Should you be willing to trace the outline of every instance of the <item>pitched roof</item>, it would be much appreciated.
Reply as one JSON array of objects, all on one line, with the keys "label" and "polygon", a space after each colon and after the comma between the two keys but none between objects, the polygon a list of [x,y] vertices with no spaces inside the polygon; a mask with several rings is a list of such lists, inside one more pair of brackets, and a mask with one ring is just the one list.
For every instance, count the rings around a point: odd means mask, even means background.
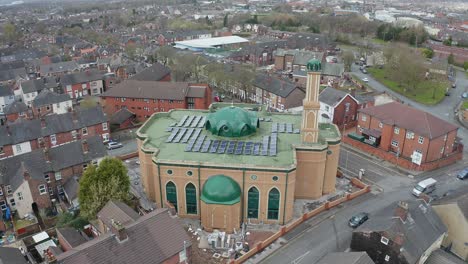
[{"label": "pitched roof", "polygon": [[125,80],[115,86],[101,95],[104,97],[108,96],[111,97],[140,98],[152,99],[175,100],[184,100],[189,88],[189,83],[183,82],[161,82],[147,81],[129,80]]},{"label": "pitched roof", "polygon": [[441,249],[436,249],[436,250],[432,252],[428,259],[426,260],[425,264],[466,264],[466,262],[452,254],[445,251]]},{"label": "pitched roof", "polygon": [[33,103],[34,107],[39,107],[45,105],[49,105],[63,102],[71,100],[70,96],[67,94],[59,94],[46,89],[44,89],[39,93],[37,97],[34,98]]},{"label": "pitched roof", "polygon": [[137,116],[132,112],[125,108],[123,108],[119,110],[112,115],[109,122],[111,124],[116,124],[120,125],[121,124],[130,118]]},{"label": "pitched roof", "polygon": [[103,73],[96,71],[87,71],[83,72],[80,72],[67,74],[63,75],[60,79],[60,83],[63,85],[71,85],[76,84],[85,83],[93,81],[102,80],[104,79],[103,74]]},{"label": "pitched roof", "polygon": [[52,89],[58,87],[59,85],[56,78],[54,77],[45,77],[40,79],[28,80],[21,83],[21,88],[23,91],[23,93],[27,93],[38,92],[42,91],[44,89]]},{"label": "pitched roof", "polygon": [[44,173],[51,171],[50,164],[46,163],[46,161],[42,149],[38,149],[31,152],[20,155],[15,156],[0,160],[0,184],[11,185],[12,190],[14,190],[22,184],[26,171],[30,175],[32,179],[44,180]]},{"label": "pitched roof", "polygon": [[326,255],[316,263],[314,264],[374,264],[373,260],[372,260],[366,252],[333,252],[335,253],[330,253]]},{"label": "pitched roof", "polygon": [[171,72],[169,68],[158,62],[156,62],[151,66],[136,74],[130,78],[131,80],[148,81],[159,81],[169,74]]},{"label": "pitched roof", "polygon": [[432,139],[446,134],[454,130],[458,129],[458,127],[429,113],[417,109],[412,107],[395,102],[385,104],[361,109],[360,108],[359,112],[378,118],[383,123],[400,127],[410,130],[420,135]]},{"label": "pitched roof", "polygon": [[136,221],[125,226],[126,232],[128,236],[128,241],[120,242],[116,239],[115,235],[110,232],[102,235],[90,241],[57,256],[58,263],[71,264],[100,264],[113,263],[117,264],[132,263],[148,264],[153,263],[161,263],[165,260],[177,254],[184,249],[184,241],[187,247],[191,246],[190,239],[181,225],[180,221],[176,218],[170,217],[166,209],[158,209],[150,213],[141,217]]},{"label": "pitched roof", "polygon": [[189,86],[189,89],[186,96],[188,97],[195,98],[201,98],[205,97],[207,87],[209,86],[207,85],[203,85],[195,86],[197,85],[193,85]]},{"label": "pitched roof", "polygon": [[275,77],[264,74],[257,74],[253,82],[253,85],[274,94],[284,98],[288,97],[296,88],[295,84],[287,80],[275,78]]},{"label": "pitched roof", "polygon": [[112,220],[117,221],[123,225],[127,225],[136,221],[140,218],[140,215],[131,208],[125,203],[118,201],[114,200],[110,201],[98,212],[97,217],[99,219],[105,224],[109,227]]},{"label": "pitched roof", "polygon": [[343,75],[344,71],[344,64],[342,63],[323,63],[322,66],[322,75],[333,76],[339,77]]},{"label": "pitched roof", "polygon": [[25,259],[21,252],[18,248],[8,247],[0,247],[0,263],[3,264],[26,264],[28,263]]},{"label": "pitched roof", "polygon": [[308,61],[309,61],[315,58],[321,60],[323,59],[324,53],[322,52],[317,52],[304,50],[284,49],[277,49],[275,52],[275,56],[285,56],[287,55],[294,56],[292,65],[303,65],[303,66],[307,65]]},{"label": "pitched roof", "polygon": [[79,70],[80,69],[78,64],[74,61],[64,61],[66,62],[61,62],[49,64],[41,65],[40,68],[40,72],[42,76],[44,76],[48,74],[60,72],[66,72],[70,71]]},{"label": "pitched roof", "polygon": [[384,231],[390,240],[402,240],[402,253],[409,263],[415,263],[427,249],[447,231],[447,229],[442,221],[432,208],[432,207],[422,200],[408,200],[403,203],[406,203],[408,208],[407,213],[407,217],[405,221],[402,220],[398,212],[399,208],[399,202],[393,203],[377,212],[367,221],[353,232],[380,232]]},{"label": "pitched roof", "polygon": [[64,191],[67,197],[68,200],[69,198],[69,201],[72,201],[78,197],[79,184],[76,178],[74,177],[72,177],[68,179],[63,186]]},{"label": "pitched roof", "polygon": [[27,75],[26,70],[25,68],[19,68],[17,69],[11,69],[0,71],[0,81],[4,81],[13,80],[17,78],[18,77],[24,77],[24,79]]},{"label": "pitched roof", "polygon": [[15,113],[19,113],[27,111],[29,109],[27,105],[24,102],[20,101],[16,101],[8,105],[4,108],[4,112],[6,115]]},{"label": "pitched roof", "polygon": [[345,97],[348,95],[352,97],[352,96],[345,92],[331,87],[326,87],[319,95],[319,101],[333,107]]},{"label": "pitched roof", "polygon": [[14,94],[14,93],[11,87],[7,85],[0,85],[0,97],[11,96],[15,95]]},{"label": "pitched roof", "polygon": [[84,238],[80,231],[70,227],[65,227],[61,228],[56,228],[57,232],[57,233],[61,235],[65,241],[67,243],[73,248],[78,246],[88,241],[88,240]]},{"label": "pitched roof", "polygon": [[433,207],[434,206],[450,204],[455,204],[459,207],[461,212],[463,213],[466,220],[467,222],[468,220],[468,186],[462,186],[464,187],[458,189],[455,191],[451,191],[446,194],[442,197],[433,201],[432,202]]}]

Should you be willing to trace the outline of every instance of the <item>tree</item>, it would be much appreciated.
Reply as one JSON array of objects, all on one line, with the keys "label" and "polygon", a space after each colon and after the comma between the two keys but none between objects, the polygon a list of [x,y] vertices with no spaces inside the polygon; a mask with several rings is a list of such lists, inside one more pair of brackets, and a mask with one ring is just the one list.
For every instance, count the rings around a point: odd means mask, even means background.
[{"label": "tree", "polygon": [[158,61],[162,63],[166,66],[172,59],[174,59],[176,52],[173,47],[169,46],[161,46],[156,52],[155,56]]},{"label": "tree", "polygon": [[137,50],[136,44],[130,43],[125,47],[125,52],[130,59],[134,59],[136,56],[136,48]]},{"label": "tree", "polygon": [[467,71],[468,69],[468,61],[465,61],[463,65],[464,70]]},{"label": "tree", "polygon": [[430,48],[424,48],[422,51],[422,53],[425,57],[429,59],[433,58],[434,54],[434,51]]},{"label": "tree", "polygon": [[408,89],[413,92],[415,91],[418,84],[424,80],[424,76],[426,71],[424,67],[423,68],[424,63],[421,56],[419,52],[414,52],[408,48],[405,49],[401,48],[398,57],[399,59],[398,66],[395,70],[394,74],[399,77],[400,82],[405,85],[404,86],[405,93]]},{"label": "tree", "polygon": [[354,55],[352,51],[347,50],[347,51],[344,52],[343,57],[343,61],[345,66],[345,70],[347,71],[351,71],[351,66],[354,60],[355,60]]},{"label": "tree", "polygon": [[129,197],[130,184],[130,180],[127,174],[127,170],[120,159],[107,157],[102,160],[98,166],[91,165],[87,167],[82,176],[79,183],[79,192],[80,214],[87,219],[94,219],[96,215],[104,206],[108,201],[112,200],[127,201]]},{"label": "tree", "polygon": [[447,60],[449,64],[454,64],[454,56],[452,52],[448,57]]},{"label": "tree", "polygon": [[227,27],[228,25],[228,15],[227,13],[224,17],[223,22],[223,27]]},{"label": "tree", "polygon": [[14,42],[18,37],[18,33],[15,25],[11,23],[8,23],[4,25],[3,30],[4,35],[7,42]]}]

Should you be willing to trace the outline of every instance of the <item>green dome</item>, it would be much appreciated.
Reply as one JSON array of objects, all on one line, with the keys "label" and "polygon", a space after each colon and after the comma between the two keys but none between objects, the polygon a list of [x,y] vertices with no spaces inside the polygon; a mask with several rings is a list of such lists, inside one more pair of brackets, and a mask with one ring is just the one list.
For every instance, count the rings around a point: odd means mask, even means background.
[{"label": "green dome", "polygon": [[240,137],[249,135],[254,133],[259,126],[259,122],[257,116],[255,112],[250,111],[237,107],[232,106],[230,107],[225,107],[220,109],[215,112],[208,115],[207,120],[205,127],[208,130],[213,134],[218,136],[229,137]]},{"label": "green dome", "polygon": [[240,202],[241,194],[241,189],[238,183],[231,178],[227,176],[223,175],[213,175],[204,183],[201,195],[201,200],[208,204],[220,204],[231,205]]},{"label": "green dome", "polygon": [[315,58],[311,60],[307,63],[307,69],[310,71],[314,71],[316,72],[321,71],[321,61]]}]

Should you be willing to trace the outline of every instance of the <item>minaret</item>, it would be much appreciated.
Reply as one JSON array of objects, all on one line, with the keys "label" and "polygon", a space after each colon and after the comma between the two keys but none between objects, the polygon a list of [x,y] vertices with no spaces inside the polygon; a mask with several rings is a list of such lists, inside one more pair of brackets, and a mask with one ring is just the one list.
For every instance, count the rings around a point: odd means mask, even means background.
[{"label": "minaret", "polygon": [[320,83],[321,71],[321,62],[317,59],[314,58],[308,62],[307,67],[308,72],[307,73],[306,97],[303,101],[303,115],[301,133],[301,139],[303,143],[316,143],[318,140],[319,131],[318,126],[318,117],[320,106],[320,104],[318,100]]}]

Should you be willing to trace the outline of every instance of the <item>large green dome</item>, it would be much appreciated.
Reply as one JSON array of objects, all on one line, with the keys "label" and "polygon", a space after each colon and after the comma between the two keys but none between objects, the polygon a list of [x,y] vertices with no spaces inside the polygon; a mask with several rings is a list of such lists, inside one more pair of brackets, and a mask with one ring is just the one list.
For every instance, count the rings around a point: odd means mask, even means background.
[{"label": "large green dome", "polygon": [[259,125],[259,121],[257,117],[256,112],[246,110],[238,107],[231,106],[229,107],[225,107],[220,109],[215,112],[208,115],[206,124],[205,125],[206,129],[210,131],[213,135],[228,137],[240,137],[249,135],[254,133]]},{"label": "large green dome", "polygon": [[208,204],[220,204],[231,205],[240,202],[241,194],[241,189],[238,183],[231,178],[227,176],[223,175],[213,175],[204,183],[201,195],[201,200]]}]

